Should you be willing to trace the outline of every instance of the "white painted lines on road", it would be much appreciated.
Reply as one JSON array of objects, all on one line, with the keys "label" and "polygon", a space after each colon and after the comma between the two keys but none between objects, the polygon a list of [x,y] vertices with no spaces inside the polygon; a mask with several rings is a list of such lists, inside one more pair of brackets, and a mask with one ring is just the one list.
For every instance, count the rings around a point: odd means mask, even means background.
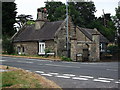
[{"label": "white painted lines on road", "polygon": [[114,83],[119,84],[120,82],[116,82]]},{"label": "white painted lines on road", "polygon": [[97,79],[104,80],[110,80],[111,81],[115,79],[105,78],[99,78]]},{"label": "white painted lines on road", "polygon": [[74,63],[79,63],[77,62],[67,62],[63,61],[62,63],[71,63],[69,64]]},{"label": "white painted lines on road", "polygon": [[50,66],[61,67],[70,67],[75,68],[79,68],[81,67],[70,66],[60,65],[50,64],[46,64],[44,65]]},{"label": "white painted lines on road", "polygon": [[34,63],[32,62],[28,62],[22,61],[18,61],[16,62],[23,63]]},{"label": "white painted lines on road", "polygon": [[89,80],[86,78],[82,78],[78,77],[74,77],[71,79],[80,80]]},{"label": "white painted lines on road", "polygon": [[74,77],[76,75],[70,74],[62,74],[66,76]]},{"label": "white painted lines on road", "polygon": [[80,77],[87,78],[91,79],[95,77],[90,76],[86,76],[80,75]]},{"label": "white painted lines on road", "polygon": [[54,75],[58,75],[58,73],[48,73]]},{"label": "white painted lines on road", "polygon": [[66,78],[71,78],[68,76],[56,76],[54,77]]},{"label": "white painted lines on road", "polygon": [[34,63],[32,62],[24,62],[27,63]]},{"label": "white painted lines on road", "polygon": [[37,73],[42,73],[43,74],[45,72],[41,71],[34,71]]},{"label": "white painted lines on road", "polygon": [[103,77],[99,77],[96,79],[94,79],[94,77],[87,75],[81,75],[77,77],[75,76],[77,75],[71,74],[60,74],[56,72],[52,72],[46,73],[42,71],[35,71],[35,72],[40,74],[44,76],[47,76],[52,77],[53,76],[54,77],[68,79],[78,80],[85,81],[90,80],[90,79],[95,82],[108,83],[113,82],[117,84],[119,84],[120,83],[120,79],[119,81],[115,81],[114,79]]},{"label": "white painted lines on road", "polygon": [[93,81],[98,82],[110,82],[112,81],[102,80],[98,79],[94,79]]},{"label": "white painted lines on road", "polygon": [[3,62],[8,60],[0,60],[0,62]]},{"label": "white painted lines on road", "polygon": [[42,74],[40,75],[49,76],[53,76],[50,74]]},{"label": "white painted lines on road", "polygon": [[114,69],[107,69],[105,70],[112,71],[119,71],[116,69],[117,70]]}]

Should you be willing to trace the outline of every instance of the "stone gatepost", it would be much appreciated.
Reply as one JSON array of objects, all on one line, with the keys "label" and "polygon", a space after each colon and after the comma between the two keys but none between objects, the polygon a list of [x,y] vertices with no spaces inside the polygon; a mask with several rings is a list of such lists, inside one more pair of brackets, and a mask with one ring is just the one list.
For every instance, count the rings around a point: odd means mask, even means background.
[{"label": "stone gatepost", "polygon": [[92,42],[93,42],[90,47],[91,48],[90,51],[90,58],[89,56],[90,61],[99,61],[100,59],[100,47],[99,49],[100,42],[100,34],[98,33],[93,33],[92,36]]},{"label": "stone gatepost", "polygon": [[71,57],[71,59],[74,61],[76,61],[77,47],[77,39],[75,38],[71,38],[71,51],[70,49],[71,53],[70,51]]}]

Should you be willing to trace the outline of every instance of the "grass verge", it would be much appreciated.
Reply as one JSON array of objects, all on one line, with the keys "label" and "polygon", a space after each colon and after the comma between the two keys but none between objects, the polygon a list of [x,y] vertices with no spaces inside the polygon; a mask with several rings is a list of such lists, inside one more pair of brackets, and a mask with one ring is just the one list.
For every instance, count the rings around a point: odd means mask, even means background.
[{"label": "grass verge", "polygon": [[61,86],[60,88],[58,85],[51,81],[47,79],[46,78],[34,73],[30,72],[20,69],[12,67],[2,66],[1,64],[0,69],[9,70],[9,71],[4,72],[0,72],[0,77],[2,77],[2,83],[0,87],[3,88],[59,88],[57,89],[61,90]]}]

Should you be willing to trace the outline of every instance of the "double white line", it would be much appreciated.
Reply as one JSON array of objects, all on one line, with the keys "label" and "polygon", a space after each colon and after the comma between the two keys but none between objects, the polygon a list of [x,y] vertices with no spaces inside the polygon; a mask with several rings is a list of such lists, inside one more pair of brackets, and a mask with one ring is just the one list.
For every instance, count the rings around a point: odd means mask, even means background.
[{"label": "double white line", "polygon": [[94,81],[98,82],[96,81],[101,82],[110,82],[114,80],[115,79],[105,78],[100,78],[92,80]]}]

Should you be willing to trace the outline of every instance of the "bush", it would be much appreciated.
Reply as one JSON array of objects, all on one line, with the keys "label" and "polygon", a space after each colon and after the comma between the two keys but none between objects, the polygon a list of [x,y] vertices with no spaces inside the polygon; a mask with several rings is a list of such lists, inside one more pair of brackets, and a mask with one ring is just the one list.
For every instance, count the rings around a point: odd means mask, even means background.
[{"label": "bush", "polygon": [[66,56],[63,56],[60,58],[64,61],[72,61],[72,59],[70,58],[64,57]]},{"label": "bush", "polygon": [[110,54],[114,54],[119,52],[119,50],[118,46],[114,45],[110,45],[109,47],[108,45],[108,49],[110,52]]},{"label": "bush", "polygon": [[2,48],[4,53],[7,54],[14,54],[15,52],[13,45],[11,40],[7,39],[3,39],[2,44]]}]

